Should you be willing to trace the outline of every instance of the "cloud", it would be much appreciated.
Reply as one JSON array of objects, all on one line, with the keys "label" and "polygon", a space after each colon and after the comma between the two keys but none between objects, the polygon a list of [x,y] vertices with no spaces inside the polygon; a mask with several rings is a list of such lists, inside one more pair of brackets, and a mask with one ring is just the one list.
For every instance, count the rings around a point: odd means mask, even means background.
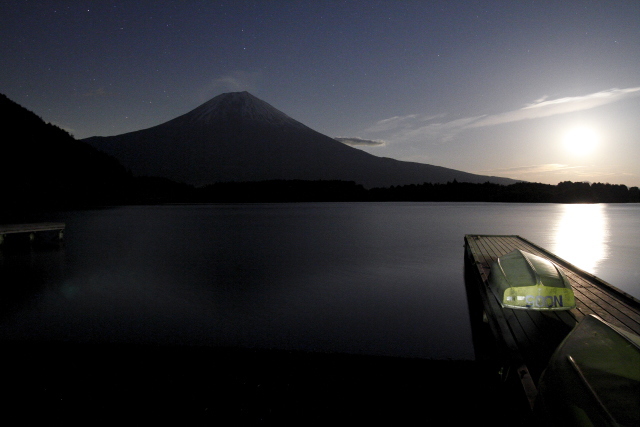
[{"label": "cloud", "polygon": [[255,90],[257,84],[260,78],[260,72],[235,71],[228,74],[219,76],[215,78],[203,88],[201,95],[201,101],[210,99],[211,97],[220,93],[221,92],[228,92],[251,91]]},{"label": "cloud", "polygon": [[549,96],[545,95],[538,99],[539,100],[534,101],[534,103],[540,103],[546,100],[548,97]]},{"label": "cloud", "polygon": [[446,142],[464,130],[482,127],[493,126],[525,120],[529,120],[563,114],[590,109],[640,95],[640,86],[631,88],[621,89],[614,88],[582,96],[560,98],[549,100],[546,95],[519,109],[498,114],[474,116],[447,121],[434,121],[444,118],[445,114],[433,115],[422,115],[414,114],[402,116],[396,116],[379,121],[364,131],[372,133],[388,132],[385,138],[388,141],[398,142],[424,140]]},{"label": "cloud", "polygon": [[426,116],[412,115],[387,119],[378,122],[373,126],[363,132],[378,133],[387,132],[385,141],[399,142],[424,140],[445,142],[451,139],[457,134],[484,116],[471,117],[442,122],[433,122],[433,120],[443,118],[445,114],[441,114],[434,116]]},{"label": "cloud", "polygon": [[412,115],[396,116],[386,119],[381,120],[366,130],[370,132],[378,132],[392,130],[401,127],[412,127],[416,123],[422,123],[445,117],[445,114],[432,115],[428,116],[426,115],[410,114]]},{"label": "cloud", "polygon": [[411,115],[403,116],[396,116],[386,119],[381,120],[365,131],[378,132],[396,129],[397,128],[408,122],[411,123],[411,120],[419,116],[416,113]]},{"label": "cloud", "polygon": [[382,140],[376,140],[366,139],[355,137],[335,137],[334,139],[338,141],[347,145],[354,146],[382,146],[386,144],[386,142]]},{"label": "cloud", "polygon": [[584,168],[584,166],[572,166],[561,164],[541,164],[539,165],[531,165],[514,167],[497,169],[488,170],[482,171],[477,171],[480,173],[507,174],[528,174],[541,173],[558,172],[577,169]]},{"label": "cloud", "polygon": [[546,96],[535,101],[518,110],[495,115],[487,116],[470,125],[469,127],[477,127],[497,125],[512,122],[530,119],[534,119],[590,109],[618,101],[622,99],[640,95],[640,87],[623,89],[611,89],[583,96],[573,97],[567,97],[550,100],[546,100]]},{"label": "cloud", "polygon": [[430,139],[438,138],[443,142],[449,141],[457,134],[471,125],[484,116],[463,118],[441,123],[431,123],[406,132],[405,133],[404,138],[417,139],[426,137]]}]

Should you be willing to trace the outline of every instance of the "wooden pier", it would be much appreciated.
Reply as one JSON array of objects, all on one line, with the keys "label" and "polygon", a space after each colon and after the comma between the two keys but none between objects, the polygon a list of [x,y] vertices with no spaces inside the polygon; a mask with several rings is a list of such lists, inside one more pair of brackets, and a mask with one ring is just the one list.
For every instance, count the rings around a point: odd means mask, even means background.
[{"label": "wooden pier", "polygon": [[[513,235],[465,235],[465,264],[475,281],[481,303],[483,320],[488,324],[501,352],[501,357],[505,362],[505,369],[509,369],[516,373],[532,409],[537,393],[537,383],[551,356],[560,343],[578,322],[586,315],[593,314],[616,326],[640,335],[640,301],[589,273],[582,270],[522,237]],[[576,300],[576,308],[566,311],[540,311],[503,308],[488,286],[488,278],[492,263],[500,257],[516,249],[520,249],[550,260],[563,270],[571,283]]]},{"label": "wooden pier", "polygon": [[31,224],[20,224],[0,225],[0,246],[4,243],[7,238],[12,237],[19,237],[26,236],[32,242],[36,240],[37,235],[45,234],[58,239],[56,240],[62,240],[64,235],[65,225],[64,223],[33,223]]}]

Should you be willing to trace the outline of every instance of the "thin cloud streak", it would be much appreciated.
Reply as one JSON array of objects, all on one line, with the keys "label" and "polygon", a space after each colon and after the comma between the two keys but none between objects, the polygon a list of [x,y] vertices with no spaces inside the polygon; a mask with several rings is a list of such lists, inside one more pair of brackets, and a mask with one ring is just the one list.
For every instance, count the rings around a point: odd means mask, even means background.
[{"label": "thin cloud streak", "polygon": [[386,119],[381,120],[371,127],[365,130],[369,132],[379,132],[391,130],[395,129],[401,126],[405,123],[409,122],[413,119],[417,118],[418,116],[416,113],[411,115],[401,116],[396,116]]},{"label": "thin cloud streak", "polygon": [[382,140],[376,140],[366,139],[355,137],[335,137],[334,139],[344,144],[352,146],[382,146],[386,144],[386,142]]},{"label": "thin cloud streak", "polygon": [[[561,98],[549,100],[544,96],[520,109],[499,114],[474,116],[445,122],[433,122],[431,121],[444,117],[443,114],[430,116],[414,114],[403,116],[396,116],[379,121],[364,131],[374,133],[396,131],[384,139],[389,141],[398,142],[423,140],[447,142],[463,130],[491,126],[564,114],[590,109],[640,95],[640,87],[631,87],[633,88],[619,89],[615,88],[582,96]],[[426,126],[424,122],[431,122]]]},{"label": "thin cloud streak", "polygon": [[456,135],[463,130],[473,125],[472,124],[484,116],[478,116],[476,117],[464,118],[442,123],[432,123],[407,132],[406,133],[404,139],[415,139],[427,137],[428,138],[439,138],[443,142],[449,141]]},{"label": "thin cloud streak", "polygon": [[414,114],[401,116],[396,116],[386,119],[381,120],[369,128],[366,129],[365,132],[379,132],[392,130],[401,127],[410,127],[415,126],[416,123],[422,123],[432,121],[432,120],[444,118],[447,114],[427,115],[429,116]]},{"label": "thin cloud streak", "polygon": [[234,71],[235,72],[220,76],[212,80],[203,90],[201,96],[201,101],[205,101],[211,98],[212,94],[217,94],[220,92],[227,92],[250,91],[254,90],[260,78],[260,73],[256,72]]},{"label": "thin cloud streak", "polygon": [[486,170],[477,172],[486,173],[505,174],[512,173],[525,174],[544,173],[555,172],[579,169],[585,166],[572,166],[561,164],[541,164],[539,165],[531,165],[497,169]]},{"label": "thin cloud streak", "polygon": [[594,108],[621,100],[630,97],[640,95],[640,87],[635,87],[626,89],[612,89],[578,97],[567,97],[547,101],[545,97],[533,103],[526,106],[521,109],[496,115],[488,116],[472,124],[468,127],[479,127],[496,125],[530,119],[534,119],[585,110]]}]

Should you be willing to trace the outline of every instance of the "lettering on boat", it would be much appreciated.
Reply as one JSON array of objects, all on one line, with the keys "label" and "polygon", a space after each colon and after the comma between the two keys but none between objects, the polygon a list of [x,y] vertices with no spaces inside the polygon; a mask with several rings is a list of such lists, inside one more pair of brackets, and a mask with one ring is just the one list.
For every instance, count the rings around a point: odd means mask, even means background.
[{"label": "lettering on boat", "polygon": [[[526,295],[528,296],[524,297],[527,306],[530,307],[534,306],[537,307],[564,307],[562,295],[546,296]],[[519,299],[523,298],[520,295],[518,298]]]}]

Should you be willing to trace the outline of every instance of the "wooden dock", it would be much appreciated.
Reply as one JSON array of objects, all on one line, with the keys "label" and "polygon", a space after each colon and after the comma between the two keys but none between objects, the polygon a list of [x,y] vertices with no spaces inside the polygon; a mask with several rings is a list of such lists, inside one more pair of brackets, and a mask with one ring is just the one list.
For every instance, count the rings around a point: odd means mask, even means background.
[{"label": "wooden dock", "polygon": [[[488,324],[497,343],[506,367],[516,373],[522,385],[531,409],[537,393],[537,383],[553,352],[564,338],[583,317],[589,314],[594,314],[614,325],[640,335],[640,301],[589,273],[582,270],[522,237],[513,235],[465,235],[465,266],[476,279],[479,298],[483,307],[483,320]],[[546,311],[522,310],[503,308],[488,286],[488,277],[492,263],[499,257],[511,252],[516,249],[520,249],[550,260],[562,269],[571,283],[576,300],[576,308],[566,311]]]},{"label": "wooden dock", "polygon": [[65,223],[32,223],[30,224],[18,224],[0,225],[0,245],[4,243],[6,239],[10,236],[18,237],[23,236],[27,236],[32,243],[36,238],[37,235],[45,234],[54,236],[59,240],[63,239],[65,227]]}]

